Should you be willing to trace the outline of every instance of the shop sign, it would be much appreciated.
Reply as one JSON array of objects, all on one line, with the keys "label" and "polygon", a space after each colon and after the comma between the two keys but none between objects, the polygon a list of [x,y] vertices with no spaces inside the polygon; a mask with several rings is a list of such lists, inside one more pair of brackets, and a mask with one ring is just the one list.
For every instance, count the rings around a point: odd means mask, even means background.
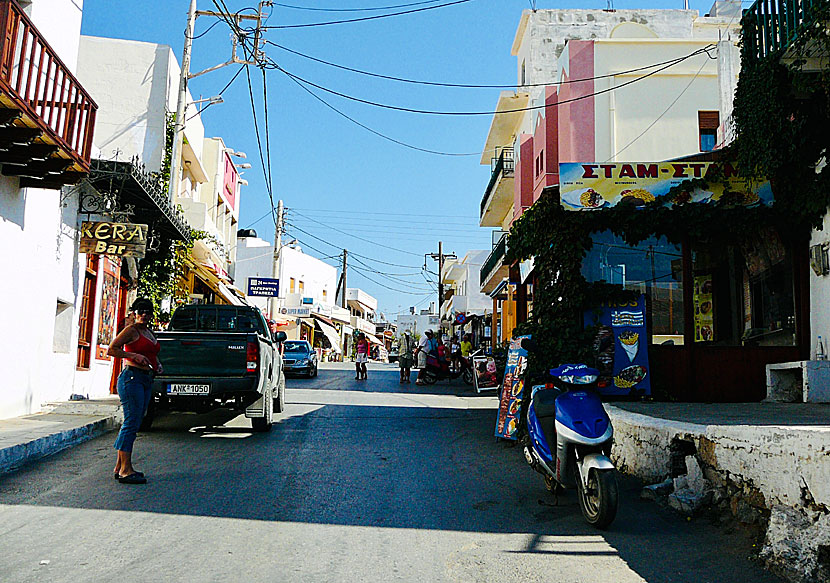
[{"label": "shop sign", "polygon": [[247,294],[248,296],[271,297],[279,297],[279,279],[265,278],[258,277],[256,278],[248,278],[248,287]]},{"label": "shop sign", "polygon": [[482,390],[497,389],[499,386],[497,375],[497,367],[493,356],[476,356],[472,357],[476,392],[480,393]]},{"label": "shop sign", "polygon": [[141,258],[145,257],[147,238],[148,226],[144,224],[116,223],[104,222],[90,222],[84,221],[81,226],[80,253],[136,257]]},{"label": "shop sign", "polygon": [[279,309],[279,313],[282,315],[302,317],[310,317],[311,313],[311,308],[293,308],[283,307]]},{"label": "shop sign", "polygon": [[597,388],[601,394],[619,396],[639,396],[651,394],[648,353],[648,339],[646,327],[645,297],[642,293],[635,301],[604,305],[597,309],[585,311],[584,321],[585,327],[596,326],[597,332],[594,341],[594,347],[596,366],[600,373]]},{"label": "shop sign", "polygon": [[747,207],[773,204],[774,200],[769,181],[751,181],[739,176],[732,164],[725,162],[648,162],[644,163],[564,163],[559,165],[560,179],[560,198],[562,206],[568,210],[592,210],[611,207],[621,204],[640,206],[667,195],[672,188],[686,181],[705,178],[719,168],[730,186],[726,194],[721,183],[710,184],[708,190],[698,189],[690,193],[682,192],[665,199],[666,207],[688,203],[712,203],[717,201]]},{"label": "shop sign", "polygon": [[527,365],[528,352],[520,345],[523,340],[531,337],[527,335],[513,338],[508,349],[507,360],[504,377],[501,388],[495,435],[504,439],[517,440],[516,432],[520,423],[521,405],[523,397],[524,383],[522,375]]},{"label": "shop sign", "polygon": [[[713,279],[712,274],[694,276],[694,292],[693,294],[695,342],[708,342],[714,340],[714,312],[713,289]],[[748,303],[745,305],[749,306],[752,304]]]},{"label": "shop sign", "polygon": [[303,297],[302,300],[302,304],[305,305],[310,305],[314,303],[314,299],[311,297]]}]

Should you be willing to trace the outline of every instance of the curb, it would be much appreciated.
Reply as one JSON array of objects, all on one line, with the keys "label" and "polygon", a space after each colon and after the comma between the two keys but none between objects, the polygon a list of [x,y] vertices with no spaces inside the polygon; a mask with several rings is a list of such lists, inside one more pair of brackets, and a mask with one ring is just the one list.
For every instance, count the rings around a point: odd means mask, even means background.
[{"label": "curb", "polygon": [[41,459],[104,434],[118,427],[117,423],[112,416],[99,418],[84,425],[72,428],[8,447],[0,450],[0,475],[15,470],[29,462]]}]

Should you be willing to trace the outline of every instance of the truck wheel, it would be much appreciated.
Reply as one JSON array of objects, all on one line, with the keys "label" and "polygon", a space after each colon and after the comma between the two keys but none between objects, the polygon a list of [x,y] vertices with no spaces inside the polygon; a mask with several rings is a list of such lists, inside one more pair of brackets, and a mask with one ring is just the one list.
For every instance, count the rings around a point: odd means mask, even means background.
[{"label": "truck wheel", "polygon": [[280,381],[278,384],[277,393],[274,397],[274,412],[279,413],[283,413],[285,409],[285,378],[282,374]]},{"label": "truck wheel", "polygon": [[265,406],[265,415],[262,417],[251,418],[252,428],[255,432],[266,432],[270,431],[272,427],[274,406],[273,389],[269,388],[262,399]]}]

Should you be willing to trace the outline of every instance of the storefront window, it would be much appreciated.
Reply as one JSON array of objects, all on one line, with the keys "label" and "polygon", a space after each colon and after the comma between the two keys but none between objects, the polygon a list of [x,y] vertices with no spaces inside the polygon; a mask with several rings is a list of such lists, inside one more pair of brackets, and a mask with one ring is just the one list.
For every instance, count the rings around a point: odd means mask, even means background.
[{"label": "storefront window", "polygon": [[795,346],[795,311],[792,261],[777,233],[771,229],[762,229],[756,236],[740,245],[727,247],[702,244],[692,245],[694,288],[694,341],[718,345],[743,346]]},{"label": "storefront window", "polygon": [[608,283],[620,285],[627,290],[637,291],[645,295],[647,310],[647,326],[651,331],[651,342],[655,344],[683,344],[684,338],[683,286],[682,279],[682,256],[680,247],[669,242],[664,238],[650,238],[635,246],[628,245],[622,238],[606,231],[592,234],[594,245],[583,260],[582,275],[590,282],[604,281]]}]

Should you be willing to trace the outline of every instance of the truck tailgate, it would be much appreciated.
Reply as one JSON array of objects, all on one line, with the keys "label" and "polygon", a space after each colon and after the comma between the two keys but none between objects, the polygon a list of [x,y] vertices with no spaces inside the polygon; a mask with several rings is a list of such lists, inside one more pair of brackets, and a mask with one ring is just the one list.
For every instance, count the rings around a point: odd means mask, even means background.
[{"label": "truck tailgate", "polygon": [[159,358],[164,367],[164,377],[216,377],[241,376],[246,373],[248,341],[257,342],[256,334],[241,333],[205,332],[164,332],[157,334],[161,347]]}]

